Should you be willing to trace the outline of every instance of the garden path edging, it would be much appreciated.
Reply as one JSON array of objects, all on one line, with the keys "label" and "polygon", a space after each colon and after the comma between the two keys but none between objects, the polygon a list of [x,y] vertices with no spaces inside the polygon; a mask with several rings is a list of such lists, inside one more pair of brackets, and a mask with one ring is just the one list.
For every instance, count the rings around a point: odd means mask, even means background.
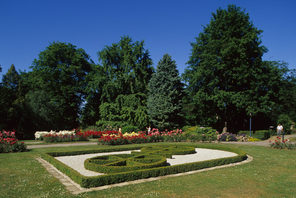
[{"label": "garden path edging", "polygon": [[247,155],[248,158],[246,160],[239,162],[213,167],[182,173],[175,174],[163,176],[149,178],[145,179],[141,179],[132,181],[125,182],[109,185],[91,188],[84,188],[79,185],[72,180],[66,175],[61,172],[51,164],[45,160],[39,157],[35,159],[40,162],[45,168],[48,172],[58,179],[66,188],[69,191],[73,194],[78,194],[86,192],[103,190],[108,188],[124,186],[133,184],[137,184],[147,182],[154,181],[166,178],[182,176],[193,174],[206,171],[218,169],[227,167],[231,167],[248,163],[252,161],[254,157]]}]

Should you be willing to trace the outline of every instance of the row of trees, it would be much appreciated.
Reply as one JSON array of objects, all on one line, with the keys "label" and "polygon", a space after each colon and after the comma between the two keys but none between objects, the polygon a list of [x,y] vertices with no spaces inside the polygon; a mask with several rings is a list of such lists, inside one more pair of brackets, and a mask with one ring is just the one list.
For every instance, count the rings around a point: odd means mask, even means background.
[{"label": "row of trees", "polygon": [[176,64],[170,55],[165,54],[159,62],[155,72],[148,50],[144,48],[144,41],[134,43],[131,38],[126,36],[121,38],[119,42],[106,47],[98,53],[99,64],[95,64],[84,50],[68,43],[55,42],[49,45],[33,62],[30,72],[17,72],[13,64],[3,77],[0,89],[0,129],[14,129],[26,136],[30,136],[35,130],[48,130],[69,129],[94,125],[104,128],[110,126],[114,127],[133,126],[143,130],[149,125],[162,129],[179,127],[185,125],[206,125],[221,129],[227,121],[229,130],[235,132],[240,129],[247,129],[249,115],[253,117],[255,128],[266,128],[277,120],[280,114],[284,114],[287,119],[296,120],[296,76],[285,63],[273,61],[263,61],[262,56],[267,50],[262,44],[260,38],[262,31],[255,28],[246,12],[238,7],[231,5],[226,9],[218,9],[213,15],[210,22],[198,36],[192,44],[192,49],[187,68],[181,78],[178,72]]}]

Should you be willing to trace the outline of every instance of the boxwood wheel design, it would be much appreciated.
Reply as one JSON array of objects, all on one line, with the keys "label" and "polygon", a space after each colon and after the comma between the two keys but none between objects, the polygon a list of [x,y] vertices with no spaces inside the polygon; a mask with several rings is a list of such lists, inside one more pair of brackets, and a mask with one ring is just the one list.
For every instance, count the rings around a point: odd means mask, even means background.
[{"label": "boxwood wheel design", "polygon": [[85,168],[96,172],[105,173],[115,173],[132,171],[141,169],[145,169],[166,166],[168,165],[166,159],[166,158],[170,158],[174,155],[181,154],[191,154],[195,153],[195,148],[188,146],[173,145],[171,146],[152,146],[142,148],[140,152],[132,152],[132,154],[112,155],[95,157],[93,158],[87,159],[84,163]]}]

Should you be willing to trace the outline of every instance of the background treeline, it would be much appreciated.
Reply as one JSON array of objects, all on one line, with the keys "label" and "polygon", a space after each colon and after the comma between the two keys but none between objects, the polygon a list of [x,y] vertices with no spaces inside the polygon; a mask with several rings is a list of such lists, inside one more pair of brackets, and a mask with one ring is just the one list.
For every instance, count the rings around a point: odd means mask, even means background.
[{"label": "background treeline", "polygon": [[34,60],[29,72],[16,71],[14,64],[3,77],[0,87],[0,129],[15,130],[20,138],[30,138],[36,130],[58,130],[94,126],[103,129],[109,127],[115,128],[126,127],[143,130],[149,125],[162,129],[171,129],[188,125],[196,125],[211,126],[219,130],[223,128],[226,121],[229,132],[236,132],[240,130],[248,129],[250,116],[252,116],[253,129],[267,129],[269,125],[274,125],[279,121],[288,127],[296,117],[296,78],[295,71],[288,69],[288,65],[284,62],[262,60],[262,56],[268,50],[262,44],[260,37],[262,31],[256,28],[250,20],[249,15],[242,9],[230,4],[227,9],[219,9],[213,14],[209,24],[205,25],[204,29],[191,44],[192,50],[184,74],[180,76],[175,62],[171,56],[167,54],[159,61],[155,70],[148,50],[144,48],[144,41],[134,41],[128,36],[122,37],[119,42],[106,46],[98,54],[99,64],[95,64],[84,50],[69,43],[53,42]]}]

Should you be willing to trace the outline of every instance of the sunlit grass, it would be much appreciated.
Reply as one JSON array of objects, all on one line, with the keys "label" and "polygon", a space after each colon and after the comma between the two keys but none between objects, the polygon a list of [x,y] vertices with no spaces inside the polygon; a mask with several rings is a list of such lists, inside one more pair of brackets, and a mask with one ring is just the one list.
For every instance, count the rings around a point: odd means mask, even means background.
[{"label": "sunlit grass", "polygon": [[35,159],[41,152],[62,151],[85,150],[97,148],[105,148],[110,146],[93,145],[91,146],[82,146],[51,148],[33,149],[29,152],[23,153],[0,154],[0,197],[79,197],[269,197],[295,197],[296,193],[296,150],[278,150],[267,147],[253,146],[229,145],[227,146],[239,148],[245,151],[255,159],[250,163],[233,167],[214,170],[191,175],[172,178],[162,179],[157,181],[119,187],[109,189],[105,190],[74,195],[70,194],[60,182],[46,171]]}]

